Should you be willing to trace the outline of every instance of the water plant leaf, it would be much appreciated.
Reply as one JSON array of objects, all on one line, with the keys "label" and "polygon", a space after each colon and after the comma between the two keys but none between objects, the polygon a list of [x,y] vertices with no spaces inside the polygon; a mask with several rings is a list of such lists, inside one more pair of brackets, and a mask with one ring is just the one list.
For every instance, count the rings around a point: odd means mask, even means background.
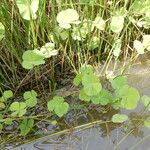
[{"label": "water plant leaf", "polygon": [[138,54],[144,54],[144,47],[143,43],[137,40],[136,39],[133,43],[133,47],[134,47]]},{"label": "water plant leaf", "polygon": [[4,25],[0,22],[0,42],[2,40],[5,34],[5,29]]},{"label": "water plant leaf", "polygon": [[94,26],[98,29],[100,30],[104,30],[105,28],[105,22],[103,18],[99,16],[97,16],[93,22]]},{"label": "water plant leaf", "polygon": [[115,33],[120,33],[122,31],[124,24],[124,16],[113,16],[111,20],[110,27],[111,30]]},{"label": "water plant leaf", "polygon": [[89,102],[91,98],[91,97],[87,95],[86,94],[84,90],[85,89],[81,89],[79,93],[79,99],[84,101]]},{"label": "water plant leaf", "polygon": [[82,81],[82,85],[83,83],[85,93],[89,96],[93,96],[96,95],[101,91],[102,87],[100,82],[98,78],[99,77],[94,76],[96,75],[90,74],[85,74],[84,76],[83,74]]},{"label": "water plant leaf", "polygon": [[13,119],[11,118],[6,118],[5,117],[4,122],[6,125],[11,125],[13,123]]},{"label": "water plant leaf", "polygon": [[45,58],[51,58],[49,57],[54,56],[58,54],[58,50],[55,49],[55,44],[51,42],[49,42],[47,43],[43,46],[39,49],[41,50],[37,50],[37,53],[41,55]]},{"label": "water plant leaf", "polygon": [[96,48],[98,48],[100,43],[100,38],[96,36],[94,36],[91,40],[89,44],[89,48],[93,50]]},{"label": "water plant leaf", "polygon": [[146,95],[143,95],[141,98],[142,101],[145,107],[149,109],[147,110],[150,110],[150,97]]},{"label": "water plant leaf", "polygon": [[80,85],[78,84],[80,84],[82,80],[82,76],[80,72],[79,74],[77,74],[73,81],[73,85],[78,86]]},{"label": "water plant leaf", "polygon": [[69,24],[78,24],[79,22],[79,16],[76,10],[72,9],[67,9],[65,10],[64,10],[60,12],[57,14],[57,18],[56,19],[59,24],[60,27],[67,29],[68,29],[72,26]]},{"label": "water plant leaf", "polygon": [[122,123],[126,121],[127,119],[128,121],[128,116],[123,114],[117,114],[113,115],[111,120],[113,121],[111,122],[118,123]]},{"label": "water plant leaf", "polygon": [[86,28],[80,27],[81,28],[77,27],[74,27],[72,33],[72,37],[74,40],[83,41],[85,40],[87,33],[87,32]]},{"label": "water plant leaf", "polygon": [[16,0],[16,3],[19,10],[19,12],[22,18],[26,20],[31,20],[31,19],[35,20],[37,17],[36,13],[38,9],[39,5],[39,0]]},{"label": "water plant leaf", "polygon": [[26,112],[26,103],[22,102],[13,102],[10,106],[9,108],[11,112],[12,110],[12,114],[10,115],[15,116],[16,116],[20,117],[24,115]]},{"label": "water plant leaf", "polygon": [[5,108],[5,104],[2,102],[0,102],[0,109],[4,109]]},{"label": "water plant leaf", "polygon": [[13,97],[13,92],[10,90],[5,90],[7,91],[3,91],[5,92],[3,93],[1,98],[0,99],[1,102],[8,101],[6,100],[12,97]]},{"label": "water plant leaf", "polygon": [[134,109],[137,107],[138,102],[140,98],[140,96],[138,90],[134,88],[127,85],[124,86],[120,88],[122,89],[119,89],[118,93],[120,98],[122,98],[121,103],[122,107],[129,110]]},{"label": "water plant leaf", "polygon": [[32,119],[24,119],[21,123],[19,127],[20,127],[22,137],[23,136],[24,136],[28,134],[33,127],[34,123],[34,120]]},{"label": "water plant leaf", "polygon": [[80,71],[82,75],[82,76],[86,74],[93,74],[93,67],[90,65],[82,65]]},{"label": "water plant leaf", "polygon": [[127,85],[127,77],[125,76],[118,76],[114,78],[115,79],[110,80],[111,84],[114,89],[119,89],[125,85]]},{"label": "water plant leaf", "polygon": [[150,129],[150,120],[146,119],[145,121],[144,119],[144,125],[148,128]]},{"label": "water plant leaf", "polygon": [[50,111],[54,111],[57,116],[61,117],[65,114],[66,114],[69,108],[69,107],[68,103],[64,102],[64,98],[59,96],[55,96],[54,98],[47,103],[48,110]]},{"label": "water plant leaf", "polygon": [[24,52],[22,57],[23,59],[22,66],[26,69],[31,69],[35,66],[42,64],[44,64],[45,63],[44,58],[45,57],[41,55],[39,54],[38,54],[36,50],[28,50]]},{"label": "water plant leaf", "polygon": [[112,102],[113,101],[113,97],[111,93],[108,91],[104,89],[102,89],[98,95],[91,98],[91,101],[95,104],[107,105],[108,104]]},{"label": "water plant leaf", "polygon": [[148,35],[143,35],[143,42],[144,48],[146,48],[149,52],[150,50],[150,35],[146,34]]},{"label": "water plant leaf", "polygon": [[25,92],[23,96],[26,101],[25,100],[26,106],[31,107],[32,107],[36,106],[37,102],[37,98],[35,97],[37,97],[37,93],[33,90]]}]

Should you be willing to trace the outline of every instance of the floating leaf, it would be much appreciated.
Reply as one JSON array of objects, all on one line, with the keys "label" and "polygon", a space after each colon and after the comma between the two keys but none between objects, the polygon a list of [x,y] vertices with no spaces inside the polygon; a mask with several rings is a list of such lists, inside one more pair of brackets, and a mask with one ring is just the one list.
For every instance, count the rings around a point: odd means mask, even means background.
[{"label": "floating leaf", "polygon": [[112,116],[112,122],[117,123],[122,123],[126,121],[127,119],[128,121],[128,116],[123,114],[116,114]]},{"label": "floating leaf", "polygon": [[113,98],[112,94],[108,91],[104,89],[102,89],[98,95],[91,98],[91,101],[95,104],[107,105],[108,104],[111,102],[112,102]]},{"label": "floating leaf", "polygon": [[82,85],[83,83],[85,93],[89,96],[93,96],[96,95],[101,91],[102,87],[100,82],[98,78],[99,77],[94,76],[96,75],[90,74],[85,74],[84,76],[83,74],[82,81]]},{"label": "floating leaf", "polygon": [[124,86],[120,88],[122,89],[119,89],[118,93],[120,98],[122,98],[121,103],[122,107],[129,110],[134,109],[137,107],[137,104],[140,98],[140,96],[138,90],[134,88],[127,85]]},{"label": "floating leaf", "polygon": [[30,107],[34,107],[37,103],[37,99],[36,96],[37,98],[37,93],[33,90],[25,92],[23,96],[26,101],[25,100],[26,106]]},{"label": "floating leaf", "polygon": [[55,96],[54,98],[47,103],[48,110],[50,111],[54,111],[56,114],[57,115],[60,117],[61,117],[65,114],[66,114],[69,108],[69,107],[68,103],[64,102],[64,101],[63,97]]},{"label": "floating leaf", "polygon": [[123,76],[119,76],[115,77],[115,78],[111,80],[111,84],[114,89],[119,89],[123,87],[125,85],[127,85],[127,77]]},{"label": "floating leaf", "polygon": [[39,0],[16,0],[16,3],[19,10],[20,14],[21,15],[23,19],[27,20],[31,20],[31,19],[35,20],[37,17],[36,13],[38,9],[39,5]]},{"label": "floating leaf", "polygon": [[116,33],[120,33],[122,31],[124,24],[124,16],[113,16],[111,22],[110,27],[112,31]]},{"label": "floating leaf", "polygon": [[150,129],[150,120],[144,120],[144,125],[148,128]]},{"label": "floating leaf", "polygon": [[149,109],[147,110],[150,110],[150,97],[146,95],[143,95],[141,99],[145,107]]},{"label": "floating leaf", "polygon": [[34,120],[32,119],[24,119],[21,123],[19,127],[20,127],[22,137],[23,136],[24,136],[28,134],[33,127],[34,123]]},{"label": "floating leaf", "polygon": [[79,21],[79,16],[76,10],[72,9],[67,9],[62,11],[57,14],[57,18],[56,19],[59,24],[60,27],[67,29],[71,27],[70,23],[71,24],[76,24],[77,23],[78,25]]},{"label": "floating leaf", "polygon": [[136,40],[133,42],[133,46],[136,50],[138,54],[144,54],[144,47],[143,43],[139,42],[141,41]]},{"label": "floating leaf", "polygon": [[22,57],[23,59],[22,66],[26,69],[31,69],[35,66],[42,64],[44,64],[45,63],[44,58],[45,57],[37,53],[37,50],[28,50],[24,52]]},{"label": "floating leaf", "polygon": [[22,102],[13,102],[10,106],[9,108],[11,112],[12,110],[12,114],[10,115],[14,116],[18,116],[20,117],[23,116],[26,112],[26,103]]},{"label": "floating leaf", "polygon": [[5,34],[5,30],[4,26],[0,21],[0,42],[2,40]]}]

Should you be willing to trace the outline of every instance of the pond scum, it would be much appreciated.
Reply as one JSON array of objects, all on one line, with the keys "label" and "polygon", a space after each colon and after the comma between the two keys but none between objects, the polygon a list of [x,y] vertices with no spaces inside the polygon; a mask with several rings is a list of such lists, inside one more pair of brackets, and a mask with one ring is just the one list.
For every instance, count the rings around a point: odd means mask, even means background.
[{"label": "pond scum", "polygon": [[[0,3],[0,79],[0,88],[1,92],[0,103],[0,127],[1,137],[0,146],[16,141],[18,136],[21,144],[21,139],[27,139],[28,136],[35,133],[39,122],[43,121],[56,126],[60,126],[58,121],[63,120],[68,113],[74,109],[78,110],[83,109],[89,109],[91,106],[93,110],[98,107],[116,110],[116,113],[111,115],[110,120],[98,120],[77,126],[71,128],[78,129],[87,128],[99,124],[108,122],[116,124],[121,124],[125,126],[132,126],[133,120],[137,122],[137,126],[145,126],[150,129],[150,97],[147,95],[140,95],[138,90],[128,84],[126,75],[124,74],[124,69],[129,66],[139,57],[150,52],[150,1],[134,0],[117,1],[115,0],[109,1],[99,0],[61,1],[57,0],[51,1],[45,0],[41,1],[37,0],[22,0],[10,1],[2,0]],[[138,118],[132,118],[126,114],[120,113],[121,109],[129,111],[136,109],[141,101],[143,104],[143,110]],[[102,70],[106,76],[97,76],[94,69],[99,63],[104,64]],[[55,92],[57,88],[64,87],[68,85],[75,87],[73,91],[66,89],[63,91],[66,95]],[[124,62],[121,71],[117,77],[114,73],[115,69],[120,61]],[[77,101],[81,102],[73,104],[72,99],[68,101],[66,97],[75,95]],[[111,61],[114,62],[112,71],[110,72],[107,70]],[[54,134],[68,132],[69,129],[64,128],[65,129]],[[9,132],[8,127],[14,126]]]}]

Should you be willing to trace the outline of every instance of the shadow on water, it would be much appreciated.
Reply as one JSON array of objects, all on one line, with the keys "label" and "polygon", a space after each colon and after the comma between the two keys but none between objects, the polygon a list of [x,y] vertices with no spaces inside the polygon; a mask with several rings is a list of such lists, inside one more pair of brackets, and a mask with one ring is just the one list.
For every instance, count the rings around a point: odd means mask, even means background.
[{"label": "shadow on water", "polygon": [[[142,126],[138,121],[134,120],[135,118],[139,119],[141,116],[140,111],[142,107],[142,103],[136,110],[127,112],[120,110],[120,111],[128,114],[131,121],[125,124],[114,124],[110,122],[111,118],[113,114],[118,113],[117,111],[113,110],[109,107],[100,107],[93,105],[88,106],[88,108],[81,104],[80,103],[81,109],[74,109],[68,113],[66,117],[58,121],[60,125],[59,127],[55,127],[51,125],[47,125],[46,131],[41,131],[40,130],[41,134],[54,132],[62,130],[67,131],[59,134],[55,134],[52,136],[46,137],[34,142],[22,145],[16,148],[11,148],[14,150],[150,150],[150,130]],[[130,70],[130,74],[128,76],[128,80],[131,85],[139,89],[141,94],[145,94],[150,96],[150,67],[143,69],[143,66],[134,66],[132,70]],[[74,127],[78,127],[89,123],[97,120],[103,120],[103,123],[95,123],[94,125],[88,126],[84,128],[72,128]],[[76,101],[72,102],[72,106],[78,105]],[[33,137],[39,137],[40,133],[36,133],[37,135]],[[66,130],[69,128],[74,130]],[[43,126],[46,126],[44,123],[43,122]],[[41,125],[42,127],[42,122]]]}]

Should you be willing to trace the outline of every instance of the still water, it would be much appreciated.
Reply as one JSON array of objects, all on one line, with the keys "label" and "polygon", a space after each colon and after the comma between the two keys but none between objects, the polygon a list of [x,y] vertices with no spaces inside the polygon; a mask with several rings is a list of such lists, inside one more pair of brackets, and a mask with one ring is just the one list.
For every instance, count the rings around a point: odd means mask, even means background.
[{"label": "still water", "polygon": [[[130,128],[130,125],[125,127],[121,125],[117,126],[113,124],[107,123],[99,125],[94,126],[94,127],[79,131],[77,130],[70,132],[66,134],[56,135],[50,138],[46,138],[32,143],[26,144],[16,148],[13,148],[13,150],[150,150],[150,130],[145,127],[140,127],[139,129],[136,125],[135,121]],[[150,96],[150,65],[135,65],[129,70],[128,74],[128,78],[129,84],[135,87],[139,90],[141,94],[145,94]],[[96,119],[100,119],[105,120],[112,118],[108,115],[111,113],[111,115],[116,112],[109,112],[109,114],[101,114],[97,115]],[[131,116],[134,115],[139,115],[138,113],[142,107],[142,103],[137,109],[133,111],[125,112],[122,109],[122,112],[127,113]],[[88,118],[83,114],[81,113],[80,117],[80,121],[83,122],[88,122]],[[131,129],[133,128],[135,122],[135,125],[134,130]]]}]

